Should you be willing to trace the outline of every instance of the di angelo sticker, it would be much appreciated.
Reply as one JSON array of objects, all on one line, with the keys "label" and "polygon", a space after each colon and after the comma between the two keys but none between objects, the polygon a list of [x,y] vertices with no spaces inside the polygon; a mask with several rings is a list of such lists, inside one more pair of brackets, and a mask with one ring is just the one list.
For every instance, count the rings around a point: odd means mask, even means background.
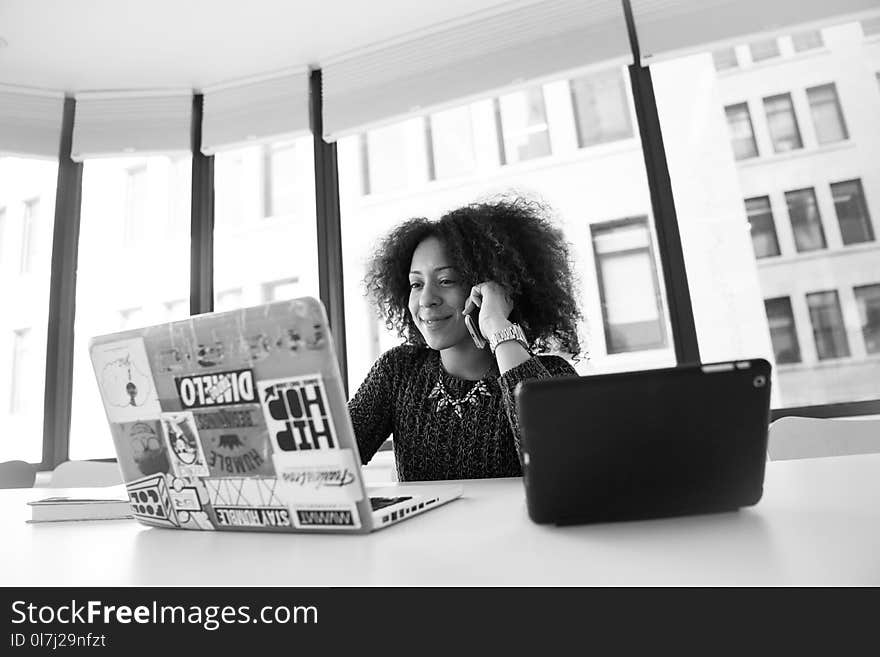
[{"label": "di angelo sticker", "polygon": [[308,502],[356,502],[362,499],[363,491],[359,476],[360,469],[355,462],[353,450],[349,449],[288,452],[273,454],[277,479],[291,503]]},{"label": "di angelo sticker", "polygon": [[330,413],[326,391],[321,374],[317,374],[275,380],[259,381],[257,387],[273,450],[276,454],[280,452],[286,453],[313,450],[325,450],[338,448],[337,436]]},{"label": "di angelo sticker", "polygon": [[210,474],[199,438],[192,412],[166,412],[161,414],[161,423],[168,450],[169,459],[173,473],[179,477],[197,477],[206,476]]}]

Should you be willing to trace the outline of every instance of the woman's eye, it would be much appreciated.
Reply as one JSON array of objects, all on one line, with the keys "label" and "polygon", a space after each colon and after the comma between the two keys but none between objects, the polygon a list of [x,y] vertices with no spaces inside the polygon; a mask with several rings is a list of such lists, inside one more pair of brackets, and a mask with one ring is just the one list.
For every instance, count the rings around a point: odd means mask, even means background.
[{"label": "woman's eye", "polygon": [[410,288],[412,289],[416,289],[421,286],[421,283],[419,282],[411,282],[410,284]]},{"label": "woman's eye", "polygon": [[443,279],[439,282],[443,285],[452,286],[456,284],[456,281],[449,279]]}]

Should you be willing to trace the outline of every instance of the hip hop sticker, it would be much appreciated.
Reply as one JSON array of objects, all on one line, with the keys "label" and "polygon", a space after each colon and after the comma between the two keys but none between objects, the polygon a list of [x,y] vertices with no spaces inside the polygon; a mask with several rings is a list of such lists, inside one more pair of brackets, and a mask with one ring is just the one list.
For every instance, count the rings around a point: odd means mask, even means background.
[{"label": "hip hop sticker", "polygon": [[272,446],[275,452],[293,452],[304,450],[338,449],[337,435],[332,420],[324,384],[320,374],[316,374],[285,379],[258,381],[258,391]]}]

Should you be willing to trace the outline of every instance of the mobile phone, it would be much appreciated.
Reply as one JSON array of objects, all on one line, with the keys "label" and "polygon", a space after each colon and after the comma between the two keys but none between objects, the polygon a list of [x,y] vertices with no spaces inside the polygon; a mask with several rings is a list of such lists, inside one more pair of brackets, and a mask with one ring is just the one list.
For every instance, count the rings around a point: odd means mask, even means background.
[{"label": "mobile phone", "polygon": [[484,348],[487,343],[487,341],[480,331],[479,324],[479,308],[475,308],[474,310],[464,316],[465,324],[477,348],[480,349]]}]

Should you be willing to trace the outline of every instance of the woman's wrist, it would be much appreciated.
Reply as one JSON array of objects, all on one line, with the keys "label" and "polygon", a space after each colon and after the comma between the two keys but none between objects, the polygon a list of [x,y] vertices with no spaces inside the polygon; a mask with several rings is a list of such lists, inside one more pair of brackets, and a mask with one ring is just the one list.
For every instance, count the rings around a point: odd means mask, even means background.
[{"label": "woman's wrist", "polygon": [[499,331],[511,326],[512,324],[507,318],[500,318],[496,319],[492,318],[486,318],[482,323],[485,329],[484,334],[488,341],[491,337],[491,336]]}]

